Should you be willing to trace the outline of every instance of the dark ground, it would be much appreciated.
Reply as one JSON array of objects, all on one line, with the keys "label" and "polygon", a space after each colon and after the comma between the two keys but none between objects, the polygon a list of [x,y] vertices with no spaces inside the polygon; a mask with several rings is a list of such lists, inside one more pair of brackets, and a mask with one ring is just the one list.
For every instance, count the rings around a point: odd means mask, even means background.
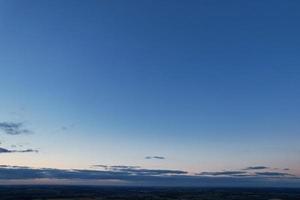
[{"label": "dark ground", "polygon": [[0,200],[44,200],[53,199],[60,200],[64,199],[85,200],[131,200],[169,200],[173,199],[188,200],[188,199],[195,200],[300,200],[300,189],[268,188],[189,188],[158,188],[126,187],[97,187],[75,186],[0,186]]}]

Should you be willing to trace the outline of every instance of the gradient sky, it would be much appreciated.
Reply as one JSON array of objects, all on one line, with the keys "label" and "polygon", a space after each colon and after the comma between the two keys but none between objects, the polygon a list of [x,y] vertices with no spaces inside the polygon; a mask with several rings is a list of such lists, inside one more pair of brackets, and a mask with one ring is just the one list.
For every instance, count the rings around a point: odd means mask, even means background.
[{"label": "gradient sky", "polygon": [[[295,0],[285,1],[238,1],[206,0],[196,1],[108,0],[95,1],[59,0],[44,1],[34,0],[0,0],[0,123],[21,123],[30,133],[10,135],[3,130],[0,135],[1,148],[19,150],[32,149],[40,151],[21,153],[17,152],[0,154],[0,164],[21,166],[72,169],[85,169],[93,165],[132,165],[150,169],[174,169],[197,173],[210,171],[237,170],[250,166],[267,166],[275,170],[289,168],[290,173],[300,176],[300,54],[300,2]],[[146,156],[161,156],[166,159],[145,159]]]}]

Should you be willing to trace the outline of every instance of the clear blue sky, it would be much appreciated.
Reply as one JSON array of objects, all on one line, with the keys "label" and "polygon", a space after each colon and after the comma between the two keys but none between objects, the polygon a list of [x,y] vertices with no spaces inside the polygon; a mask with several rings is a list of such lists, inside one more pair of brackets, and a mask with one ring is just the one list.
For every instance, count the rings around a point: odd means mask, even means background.
[{"label": "clear blue sky", "polygon": [[[0,134],[1,147],[6,149],[19,148],[39,149],[39,153],[12,153],[0,155],[1,164],[9,165],[61,168],[87,168],[93,164],[116,165],[137,165],[145,168],[186,170],[190,173],[209,171],[235,170],[251,166],[263,165],[272,168],[289,168],[293,174],[300,175],[300,105],[300,25],[300,1],[218,1],[212,0],[192,1],[154,1],[150,0],[134,1],[100,1],[54,0],[44,1],[0,0],[0,123],[20,123],[32,133],[12,136],[4,133]],[[143,159],[147,156],[162,156],[166,159]]]}]

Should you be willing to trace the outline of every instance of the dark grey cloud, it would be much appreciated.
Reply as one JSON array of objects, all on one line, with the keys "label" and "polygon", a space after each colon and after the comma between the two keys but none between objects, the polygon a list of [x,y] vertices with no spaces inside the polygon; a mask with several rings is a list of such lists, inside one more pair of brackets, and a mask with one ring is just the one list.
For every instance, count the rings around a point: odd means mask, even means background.
[{"label": "dark grey cloud", "polygon": [[295,176],[293,175],[288,173],[276,172],[256,172],[255,175],[257,176],[261,176],[276,177],[280,177],[291,176]]},{"label": "dark grey cloud", "polygon": [[116,179],[133,180],[138,179],[143,177],[170,176],[180,174],[184,174],[187,173],[179,170],[145,169],[136,170],[132,169],[126,170],[108,170],[104,171],[98,170],[79,170],[75,169],[67,170],[48,168],[34,168],[13,166],[5,165],[0,165],[0,179],[15,179],[40,178],[71,179]]},{"label": "dark grey cloud", "polygon": [[263,166],[252,166],[248,167],[242,170],[260,170],[269,169],[269,167]]},{"label": "dark grey cloud", "polygon": [[189,172],[178,170],[172,170],[156,169],[123,169],[118,171],[122,171],[137,175],[146,175],[150,176],[165,175],[179,175],[186,174]]},{"label": "dark grey cloud", "polygon": [[245,175],[248,173],[244,171],[222,171],[220,172],[202,172],[197,174],[197,175],[204,176],[228,176],[241,175]]},{"label": "dark grey cloud", "polygon": [[109,166],[110,169],[117,170],[124,170],[133,169],[137,169],[141,167],[139,166],[133,166],[119,165],[115,165],[113,166]]},{"label": "dark grey cloud", "polygon": [[32,149],[18,150],[11,150],[4,148],[0,147],[0,154],[3,153],[32,153],[32,152],[36,153],[39,151],[37,150]]},{"label": "dark grey cloud", "polygon": [[93,165],[90,167],[95,168],[100,168],[112,170],[118,170],[133,169],[140,168],[140,166],[136,166],[124,165],[113,165],[113,166],[98,164],[100,165]]},{"label": "dark grey cloud", "polygon": [[17,135],[30,133],[33,132],[28,129],[24,128],[24,124],[19,122],[18,123],[14,122],[0,122],[0,131],[1,131],[6,134],[11,135]]},{"label": "dark grey cloud", "polygon": [[176,175],[182,174],[186,174],[189,172],[178,170],[173,170],[155,169],[144,169],[139,166],[135,166],[119,165],[112,166],[104,165],[94,165],[91,167],[97,167],[102,168],[109,171],[118,172],[124,172],[133,175],[147,175],[151,176],[158,175],[173,175],[178,174]]},{"label": "dark grey cloud", "polygon": [[24,153],[38,153],[39,151],[40,150],[32,149],[27,149],[23,150],[15,150],[15,152]]},{"label": "dark grey cloud", "polygon": [[32,169],[29,167],[25,166],[21,166],[7,165],[0,165],[0,168],[10,168],[23,169]]},{"label": "dark grey cloud", "polygon": [[103,181],[108,180],[117,180],[128,186],[132,185],[139,186],[205,186],[220,187],[224,186],[229,187],[239,186],[252,187],[300,187],[300,177],[282,176],[262,176],[238,177],[224,176],[226,177],[218,176],[206,176],[192,175],[177,173],[179,170],[162,170],[142,169],[140,173],[132,172],[133,168],[128,171],[122,170],[118,171],[112,170],[82,170],[74,169],[68,170],[49,168],[36,168],[1,165],[0,168],[0,180],[26,180],[41,179],[54,180],[58,179],[65,180],[70,180],[76,182],[76,180],[83,180],[88,182],[93,182],[93,180],[99,180]]},{"label": "dark grey cloud", "polygon": [[165,157],[161,156],[146,156],[145,159],[158,159],[162,160],[163,159],[167,159]]},{"label": "dark grey cloud", "polygon": [[195,175],[202,176],[207,176],[218,177],[222,176],[233,177],[256,177],[254,178],[261,177],[266,177],[270,178],[277,177],[295,177],[295,175],[289,173],[285,173],[276,171],[266,171],[260,172],[242,171],[222,171],[218,172],[202,172]]}]

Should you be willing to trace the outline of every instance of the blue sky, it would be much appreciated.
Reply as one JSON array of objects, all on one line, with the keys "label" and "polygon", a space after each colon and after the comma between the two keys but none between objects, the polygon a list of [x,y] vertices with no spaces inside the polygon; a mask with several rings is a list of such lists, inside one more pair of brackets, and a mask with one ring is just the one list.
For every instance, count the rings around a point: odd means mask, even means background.
[{"label": "blue sky", "polygon": [[[120,165],[139,166],[144,169],[160,169],[181,170],[193,173],[239,170],[251,166],[267,166],[269,170],[282,172],[284,168],[290,168],[289,173],[300,176],[299,142],[300,96],[300,42],[299,13],[300,3],[296,1],[167,1],[74,1],[0,0],[0,109],[1,147],[13,152],[0,154],[0,161],[3,165],[41,168],[46,167],[58,169],[88,169],[93,165]],[[14,125],[13,129],[25,129],[29,132],[13,135],[7,133],[7,125]],[[148,156],[158,156],[166,159],[144,159]],[[38,152],[18,152],[25,150],[38,150]]]}]

